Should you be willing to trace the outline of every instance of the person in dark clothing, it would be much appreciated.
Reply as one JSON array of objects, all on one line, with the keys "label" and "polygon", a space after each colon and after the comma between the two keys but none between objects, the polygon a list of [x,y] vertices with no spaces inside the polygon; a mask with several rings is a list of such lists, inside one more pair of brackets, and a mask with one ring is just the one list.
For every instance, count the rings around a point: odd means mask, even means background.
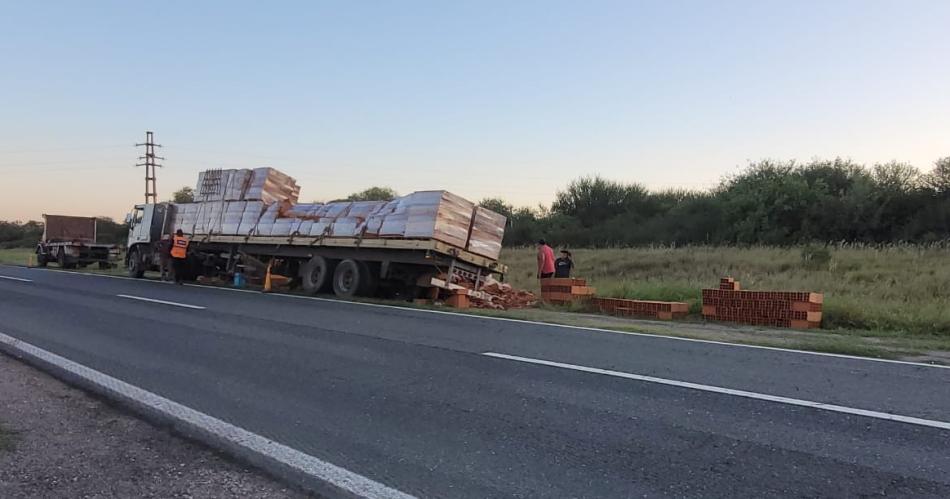
[{"label": "person in dark clothing", "polygon": [[568,278],[571,276],[574,266],[574,264],[571,253],[567,250],[561,250],[559,258],[555,260],[555,278]]},{"label": "person in dark clothing", "polygon": [[178,229],[172,241],[170,252],[173,267],[174,279],[177,284],[182,284],[183,282],[187,264],[187,252],[190,241],[184,235],[182,230]]},{"label": "person in dark clothing", "polygon": [[162,237],[159,243],[159,247],[160,273],[162,281],[167,281],[171,276],[171,257],[170,253],[172,245],[172,239],[166,235]]}]

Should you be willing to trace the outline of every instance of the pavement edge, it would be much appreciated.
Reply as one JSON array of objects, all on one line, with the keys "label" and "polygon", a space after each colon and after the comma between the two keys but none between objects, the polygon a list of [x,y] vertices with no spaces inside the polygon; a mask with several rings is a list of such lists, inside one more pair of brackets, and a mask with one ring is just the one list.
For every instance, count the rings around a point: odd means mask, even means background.
[{"label": "pavement edge", "polygon": [[[239,461],[255,467],[270,475],[322,498],[334,499],[339,498],[353,499],[374,498],[415,499],[414,497],[285,446],[159,396],[69,360],[13,337],[0,333],[0,352],[37,368],[68,384],[106,398],[153,424],[162,427],[221,452]],[[124,390],[122,384],[132,388],[199,415],[210,421],[228,426],[226,433],[188,417],[136,395],[134,391]],[[344,473],[336,481],[307,472],[306,467],[315,465],[326,471]],[[310,459],[318,463],[293,463],[295,455],[282,459],[280,455],[285,449]],[[275,449],[276,453],[255,449],[254,436]],[[70,363],[83,369],[78,371]]]}]

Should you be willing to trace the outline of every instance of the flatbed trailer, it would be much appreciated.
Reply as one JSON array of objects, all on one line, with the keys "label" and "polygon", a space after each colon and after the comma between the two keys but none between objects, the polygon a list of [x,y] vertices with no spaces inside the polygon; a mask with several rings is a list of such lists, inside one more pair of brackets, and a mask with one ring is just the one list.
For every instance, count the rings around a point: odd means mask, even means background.
[{"label": "flatbed trailer", "polygon": [[[476,293],[485,278],[492,274],[503,276],[508,268],[494,260],[434,239],[331,237],[316,237],[307,235],[269,236],[190,235],[189,256],[187,260],[188,279],[200,276],[232,277],[237,273],[260,276],[265,268],[276,274],[290,278],[292,284],[310,293],[330,291],[341,297],[392,295],[410,298],[432,296],[433,288],[454,289],[453,283],[464,282]],[[168,261],[164,247],[159,242],[172,236],[170,220],[174,219],[174,204],[139,205],[129,219],[132,225],[126,262],[131,276],[140,278],[146,270],[157,270]]]}]

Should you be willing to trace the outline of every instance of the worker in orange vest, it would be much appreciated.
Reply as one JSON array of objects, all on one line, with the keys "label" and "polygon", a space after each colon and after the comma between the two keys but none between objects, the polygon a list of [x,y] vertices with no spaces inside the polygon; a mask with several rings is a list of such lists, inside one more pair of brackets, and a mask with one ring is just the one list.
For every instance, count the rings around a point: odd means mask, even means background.
[{"label": "worker in orange vest", "polygon": [[170,254],[173,266],[174,279],[177,284],[182,284],[186,265],[188,247],[190,242],[181,229],[178,229],[173,239],[170,251]]}]

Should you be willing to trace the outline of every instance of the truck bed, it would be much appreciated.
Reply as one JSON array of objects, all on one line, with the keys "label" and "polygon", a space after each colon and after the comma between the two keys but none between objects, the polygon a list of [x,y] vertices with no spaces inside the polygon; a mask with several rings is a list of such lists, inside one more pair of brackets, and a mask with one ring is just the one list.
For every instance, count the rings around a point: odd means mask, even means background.
[{"label": "truck bed", "polygon": [[502,264],[495,260],[481,256],[434,239],[406,239],[329,237],[297,236],[293,237],[281,236],[243,236],[221,235],[196,235],[192,237],[192,242],[203,243],[235,244],[271,246],[316,247],[351,248],[429,251],[501,274],[507,273],[507,266]]}]

